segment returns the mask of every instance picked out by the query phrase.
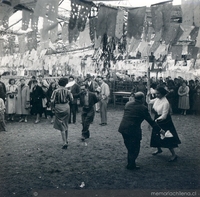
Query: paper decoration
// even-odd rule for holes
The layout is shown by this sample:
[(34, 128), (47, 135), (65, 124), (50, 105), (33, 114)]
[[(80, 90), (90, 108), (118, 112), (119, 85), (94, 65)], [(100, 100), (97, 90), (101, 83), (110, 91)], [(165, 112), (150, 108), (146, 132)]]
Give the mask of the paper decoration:
[(90, 17), (89, 20), (90, 36), (91, 41), (93, 41), (94, 43), (95, 39), (96, 31), (97, 21), (97, 17)]
[(87, 26), (83, 32), (80, 32), (79, 37), (79, 44), (82, 48), (83, 47), (91, 46), (91, 42), (89, 32), (89, 27)]
[(77, 26), (75, 26), (75, 27), (72, 31), (69, 27), (68, 30), (68, 35), (69, 43), (72, 43), (74, 40), (76, 42), (79, 36), (79, 32)]
[(181, 24), (171, 23), (168, 29), (164, 31), (163, 30), (162, 37), (162, 38), (165, 42), (165, 44), (169, 44), (173, 43), (179, 31), (180, 25)]
[(20, 35), (21, 36), (18, 36), (19, 47), (19, 51), (21, 54), (25, 54), (24, 53), (26, 50), (26, 44), (25, 39), (25, 35)]
[(80, 32), (84, 31), (86, 24), (88, 16), (89, 17), (91, 10), (91, 5), (89, 4), (84, 3), (80, 2), (79, 3), (79, 8), (80, 6), (79, 13), (77, 21), (77, 27)]
[(180, 41), (184, 41), (191, 40), (190, 35), (191, 32), (194, 28), (194, 26), (190, 26), (186, 25), (182, 24), (184, 25), (181, 25), (182, 30), (183, 28), (183, 33), (179, 39)]
[(99, 9), (98, 14), (97, 27), (96, 31), (96, 35), (97, 37), (101, 36), (103, 37), (105, 33), (106, 34), (109, 36), (114, 37), (115, 35), (116, 18), (117, 16), (117, 9), (104, 6), (101, 6)]
[(182, 45), (174, 45), (176, 46), (171, 46), (170, 50), (168, 51), (172, 53), (172, 58), (176, 60), (179, 60), (179, 62), (182, 58)]
[(118, 10), (116, 20), (116, 25), (115, 34), (116, 38), (121, 39), (121, 38), (123, 35), (123, 25), (124, 15), (124, 11), (119, 9)]
[(136, 39), (140, 39), (143, 31), (144, 22), (146, 11), (146, 7), (140, 7), (142, 8), (138, 8), (130, 9), (128, 10), (128, 14), (127, 31), (127, 36), (130, 38), (134, 37)]
[(31, 19), (31, 12), (24, 10), (22, 10), (22, 30), (27, 30), (29, 25), (29, 23)]
[(198, 35), (196, 39), (196, 43), (195, 46), (200, 48), (200, 31), (199, 29)]
[(194, 24), (196, 27), (200, 27), (200, 0), (195, 0), (194, 3)]
[(190, 57), (190, 58), (197, 59), (197, 55), (199, 51), (200, 51), (198, 47), (192, 46), (188, 46), (188, 53)]
[(0, 38), (0, 57), (4, 56), (4, 40)]
[(152, 25), (155, 31), (158, 32), (163, 28), (165, 29), (169, 26), (170, 22), (171, 13), (172, 9), (172, 2), (165, 2), (163, 3), (155, 4), (151, 6), (152, 21)]
[(57, 19), (58, 13), (58, 8), (59, 0), (38, 0), (36, 3), (35, 9), (34, 11), (34, 15), (39, 16), (46, 18), (48, 18), (50, 20), (55, 21)]
[(182, 16), (182, 22), (184, 25), (191, 26), (193, 25), (194, 11), (194, 5), (192, 0), (181, 0), (181, 4)]
[(164, 56), (168, 54), (168, 49), (169, 45), (164, 44), (160, 44), (158, 48), (156, 49), (154, 53), (155, 59), (159, 59), (161, 57), (159, 56)]
[(68, 25), (65, 21), (62, 27), (62, 39), (64, 43), (68, 41)]

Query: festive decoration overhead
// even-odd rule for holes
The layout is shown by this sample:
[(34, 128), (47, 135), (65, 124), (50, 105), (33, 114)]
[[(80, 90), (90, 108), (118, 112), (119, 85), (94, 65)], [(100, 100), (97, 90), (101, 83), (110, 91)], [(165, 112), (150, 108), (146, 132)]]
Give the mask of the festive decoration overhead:
[(132, 38), (132, 36), (136, 39), (140, 39), (143, 31), (144, 21), (146, 13), (146, 7), (140, 7), (142, 8), (138, 8), (130, 9), (128, 12), (128, 25), (127, 36), (130, 38)]
[(107, 34), (109, 36), (114, 37), (115, 35), (115, 29), (116, 21), (118, 10), (115, 8), (113, 8), (105, 6), (100, 6), (98, 13), (98, 17), (96, 33), (97, 37), (102, 36), (103, 38), (104, 34)]

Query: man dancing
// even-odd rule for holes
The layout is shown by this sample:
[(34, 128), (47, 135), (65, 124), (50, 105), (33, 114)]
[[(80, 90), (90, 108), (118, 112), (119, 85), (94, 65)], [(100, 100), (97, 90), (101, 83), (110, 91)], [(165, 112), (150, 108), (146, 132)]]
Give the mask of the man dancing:
[(148, 108), (144, 105), (145, 97), (144, 93), (140, 92), (138, 92), (134, 94), (134, 101), (130, 101), (126, 103), (123, 117), (118, 130), (122, 135), (124, 140), (124, 143), (128, 151), (128, 165), (125, 167), (129, 170), (133, 170), (140, 169), (140, 167), (136, 165), (135, 161), (137, 158), (139, 154), (140, 148), (140, 142), (142, 138), (142, 136), (141, 123), (145, 120), (153, 127), (158, 127), (152, 119), (148, 111)]

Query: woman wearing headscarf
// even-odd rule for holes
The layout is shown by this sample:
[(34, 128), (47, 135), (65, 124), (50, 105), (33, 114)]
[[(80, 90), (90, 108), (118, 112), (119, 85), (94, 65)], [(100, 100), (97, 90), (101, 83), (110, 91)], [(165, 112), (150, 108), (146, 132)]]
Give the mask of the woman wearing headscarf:
[(59, 87), (55, 90), (53, 92), (51, 97), (51, 101), (52, 111), (55, 113), (54, 128), (61, 131), (61, 132), (63, 143), (62, 149), (67, 149), (68, 145), (68, 124), (70, 112), (69, 102), (72, 102), (73, 100), (72, 94), (71, 94), (69, 90), (65, 87), (68, 82), (68, 79), (66, 78), (61, 78), (58, 83)]
[(177, 160), (177, 156), (175, 153), (174, 148), (178, 147), (178, 146), (181, 142), (179, 138), (172, 120), (170, 113), (170, 105), (166, 97), (167, 91), (167, 90), (162, 87), (158, 87), (157, 90), (156, 94), (157, 98), (150, 100), (149, 96), (148, 98), (147, 96), (147, 101), (149, 104), (153, 104), (152, 111), (155, 114), (154, 119), (157, 124), (159, 127), (159, 129), (155, 128), (152, 131), (150, 146), (152, 147), (156, 147), (157, 151), (152, 154), (156, 155), (163, 152), (161, 148), (168, 148), (170, 151), (172, 155), (170, 159), (169, 158), (169, 162), (172, 162)]
[(16, 100), (17, 90), (18, 92), (17, 88), (17, 85), (15, 83), (15, 79), (11, 79), (9, 80), (9, 84), (6, 88), (6, 114), (8, 114), (8, 120), (12, 120), (13, 122), (14, 118), (14, 114), (16, 113)]
[(21, 78), (20, 81), (20, 85), (18, 87), (18, 91), (16, 103), (16, 114), (21, 115), (21, 118), (20, 118), (19, 122), (27, 122), (27, 115), (29, 114), (30, 102), (30, 91), (29, 86), (25, 84), (25, 78)]

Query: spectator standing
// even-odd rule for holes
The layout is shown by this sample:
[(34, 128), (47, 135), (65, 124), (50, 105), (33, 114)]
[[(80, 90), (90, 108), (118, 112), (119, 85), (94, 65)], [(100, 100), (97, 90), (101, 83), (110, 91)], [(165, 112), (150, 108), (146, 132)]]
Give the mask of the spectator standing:
[(195, 89), (195, 84), (194, 80), (189, 80), (189, 99), (190, 111), (189, 109), (190, 113), (191, 115), (193, 112), (194, 99)]
[(186, 115), (187, 109), (188, 111), (190, 107), (189, 102), (189, 88), (186, 83), (187, 82), (183, 81), (181, 86), (179, 87), (178, 91), (179, 99), (178, 108), (182, 110), (181, 113), (182, 115)]
[(199, 115), (200, 113), (200, 82), (197, 80), (195, 81), (196, 83), (194, 96), (194, 100), (193, 109), (194, 114)]
[(176, 97), (176, 90), (175, 85), (173, 81), (174, 80), (168, 80), (167, 83), (167, 89), (168, 93), (167, 93), (166, 97), (170, 105), (170, 114), (173, 114), (176, 110), (176, 99), (175, 101)]
[(138, 84), (136, 86), (135, 92), (143, 92), (146, 96), (147, 90), (147, 88), (144, 83), (142, 79), (139, 79)]
[(107, 125), (107, 106), (109, 99), (110, 93), (110, 89), (107, 83), (104, 82), (103, 77), (99, 76), (98, 75), (98, 80), (100, 87), (100, 111), (101, 121), (100, 125), (103, 126)]
[(71, 93), (74, 99), (70, 102), (70, 111), (69, 122), (70, 124), (73, 120), (73, 124), (77, 123), (76, 122), (76, 117), (78, 105), (77, 104), (77, 97), (80, 92), (80, 87), (75, 81), (74, 77), (72, 76), (69, 77), (69, 82), (66, 86), (67, 88)]
[(31, 112), (32, 114), (36, 114), (36, 118), (35, 123), (36, 124), (40, 122), (40, 117), (42, 116), (43, 110), (42, 100), (45, 96), (41, 86), (38, 85), (38, 81), (37, 80), (33, 80), (33, 87), (31, 95)]
[(47, 98), (47, 117), (49, 115), (51, 118), (51, 123), (55, 122), (54, 121), (54, 115), (55, 115), (52, 110), (51, 107), (51, 98), (53, 91), (57, 89), (57, 86), (56, 82), (51, 82), (46, 94)]
[(8, 114), (8, 120), (12, 120), (12, 121), (14, 120), (14, 116), (16, 112), (16, 100), (17, 90), (18, 92), (17, 88), (18, 88), (16, 84), (15, 83), (15, 79), (11, 78), (10, 80), (9, 78), (9, 84), (6, 89), (6, 114)]
[(21, 116), (21, 117), (19, 121), (20, 122), (27, 122), (27, 117), (30, 112), (29, 109), (30, 111), (30, 91), (29, 86), (25, 84), (25, 80), (26, 79), (22, 78), (20, 80), (20, 85), (18, 86), (18, 90), (16, 102), (16, 114), (22, 115)]
[[(87, 89), (88, 91), (96, 94), (97, 95), (98, 95), (97, 91), (96, 91), (98, 87), (98, 83), (94, 80), (93, 80), (91, 75), (89, 74), (87, 74), (86, 77), (85, 81), (86, 83)], [(99, 103), (96, 103), (95, 106), (96, 109), (94, 110), (97, 111), (99, 110)], [(95, 113), (93, 117), (94, 119), (95, 115)]]
[[(46, 111), (47, 105), (47, 100), (46, 93), (48, 89), (49, 86), (46, 80), (44, 80), (44, 76), (43, 75), (39, 75), (38, 78), (38, 86), (40, 86), (42, 88), (43, 92), (43, 96), (42, 100), (43, 112), (41, 113), (44, 113), (45, 117), (46, 119), (47, 117)], [(42, 114), (39, 115), (42, 117)]]
[(2, 98), (0, 98), (0, 131), (6, 131), (5, 116), (4, 112), (5, 114), (5, 106), (4, 102)]
[(30, 90), (30, 94), (32, 92), (33, 84), (33, 80), (36, 80), (36, 77), (34, 76), (32, 76), (28, 83), (28, 84)]
[(5, 84), (1, 81), (1, 74), (0, 77), (0, 98), (2, 98), (5, 104), (6, 92), (6, 88)]

